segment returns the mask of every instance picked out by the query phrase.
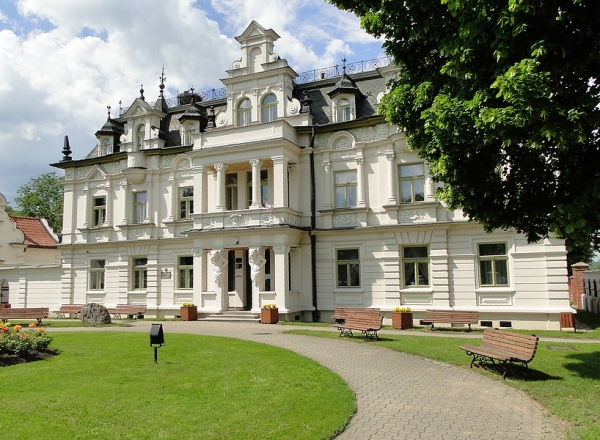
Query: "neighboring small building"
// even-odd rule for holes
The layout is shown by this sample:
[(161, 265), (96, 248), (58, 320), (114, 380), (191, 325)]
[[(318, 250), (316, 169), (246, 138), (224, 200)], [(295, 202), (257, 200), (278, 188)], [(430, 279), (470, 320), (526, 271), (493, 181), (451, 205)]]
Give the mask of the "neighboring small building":
[(0, 303), (4, 305), (10, 304), (14, 307), (27, 307), (44, 306), (56, 300), (56, 292), (60, 292), (62, 270), (61, 265), (61, 253), (57, 246), (59, 242), (58, 236), (53, 232), (45, 219), (11, 216), (5, 210), (7, 204), (5, 196), (0, 193), (0, 284), (2, 288), (0, 298)]
[(272, 50), (279, 35), (253, 21), (239, 38), (241, 56), (227, 72), (223, 90), (197, 94), (193, 90), (169, 101), (163, 97), (164, 75), (156, 103), (147, 102), (141, 89), (140, 96), (96, 132), (98, 143), (85, 159), (73, 160), (67, 143), (57, 167), (64, 170), (63, 274), (62, 289), (54, 293), (51, 304), (99, 302), (110, 306), (122, 303), (145, 303), (148, 316), (176, 316), (183, 301), (197, 303), (201, 316), (238, 308), (257, 312), (264, 303), (276, 303), (284, 320), (327, 320), (336, 306), (377, 307), (389, 318), (395, 306), (410, 306), (418, 320), (427, 308), (477, 310), (484, 325), (558, 329), (559, 313), (570, 311), (567, 284), (566, 250), (563, 241), (551, 237), (529, 245), (525, 236), (508, 230), (487, 234), (482, 227), (435, 198), (437, 185), (429, 176), (427, 164), (408, 148), (404, 133), (377, 114), (379, 102), (396, 70), (387, 58), (298, 74)]

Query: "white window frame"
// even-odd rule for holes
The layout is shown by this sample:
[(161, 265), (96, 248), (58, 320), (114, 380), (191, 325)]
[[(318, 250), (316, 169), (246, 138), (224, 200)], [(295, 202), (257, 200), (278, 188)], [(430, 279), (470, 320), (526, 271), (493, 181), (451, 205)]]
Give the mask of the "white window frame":
[[(402, 281), (403, 288), (416, 288), (431, 287), (431, 269), (429, 247), (426, 245), (416, 245), (414, 246), (404, 246), (402, 249), (402, 268), (403, 272)], [(405, 251), (409, 249), (425, 249), (426, 256), (422, 257), (407, 257)], [(427, 266), (427, 284), (421, 284), (420, 276), (419, 265), (425, 263)], [(407, 283), (407, 278), (408, 274), (407, 265), (413, 265), (414, 284)]]
[[(177, 257), (177, 290), (189, 290), (193, 289), (193, 255), (182, 255)], [(188, 259), (192, 262), (186, 261), (183, 263), (189, 263), (191, 264), (182, 264), (182, 259)]]
[[(337, 209), (342, 209), (355, 207), (357, 204), (358, 190), (357, 179), (357, 175), (358, 171), (355, 169), (351, 169), (349, 170), (345, 170), (335, 171), (333, 174), (334, 183), (333, 181), (334, 189), (334, 207)], [(341, 176), (343, 174), (354, 174), (354, 181), (342, 182), (338, 183), (338, 176)], [(344, 189), (344, 206), (340, 206), (338, 203), (338, 196), (337, 198), (338, 189)], [(355, 199), (353, 204), (350, 203), (349, 194), (349, 189), (353, 188), (354, 194), (354, 199)]]
[(108, 139), (104, 139), (101, 141), (100, 150), (100, 156), (105, 156), (111, 153), (110, 148), (110, 140)]
[[(97, 196), (93, 197), (92, 210), (92, 226), (97, 227), (101, 227), (106, 223), (107, 205), (107, 195)], [(103, 199), (103, 205), (97, 205), (96, 202)]]
[(277, 111), (278, 104), (278, 100), (277, 96), (273, 93), (269, 93), (265, 95), (262, 101), (262, 123), (268, 123), (272, 122), (276, 120), (278, 116)]
[(185, 126), (184, 137), (184, 146), (188, 146), (193, 144), (193, 136), (196, 132), (196, 128), (194, 124), (189, 124)]
[(131, 281), (130, 290), (147, 290), (147, 281), (148, 271), (147, 269), (148, 261), (147, 257), (140, 256), (131, 258)]
[[(503, 288), (509, 287), (511, 282), (510, 278), (509, 249), (509, 243), (502, 241), (496, 241), (492, 242), (476, 242), (477, 263), (478, 279), (480, 288), (500, 287)], [(504, 254), (481, 255), (480, 245), (502, 245), (506, 248)], [(491, 262), (491, 269), (492, 283), (484, 284), (484, 275), (482, 269), (482, 264), (487, 262)], [(506, 283), (499, 284), (497, 278), (497, 271), (496, 269), (499, 264), (503, 264), (504, 266), (506, 277)]]
[[(190, 219), (194, 209), (194, 193), (193, 195), (194, 187), (192, 186), (188, 186), (184, 187), (180, 187), (178, 193), (178, 204), (179, 208), (178, 213), (178, 218), (181, 220)], [(187, 191), (191, 189), (191, 194), (187, 194)]]
[[(408, 204), (417, 203), (425, 201), (425, 166), (424, 162), (419, 162), (417, 163), (407, 163), (399, 164), (398, 168), (400, 202), (403, 204)], [(422, 166), (422, 174), (414, 175), (402, 176), (402, 168), (414, 167), (412, 166)], [(404, 201), (403, 192), (403, 183), (409, 184), (411, 192), (411, 201)], [(415, 187), (420, 181), (422, 185), (422, 200), (418, 200), (415, 191)]]
[(239, 127), (248, 126), (252, 123), (252, 102), (248, 97), (242, 98), (239, 102), (237, 106), (237, 116), (236, 120)]
[[(91, 291), (104, 291), (105, 287), (105, 275), (106, 259), (91, 259), (89, 265), (89, 282), (88, 289)], [(95, 263), (100, 263), (96, 266), (95, 268)]]
[(351, 103), (348, 98), (342, 98), (337, 101), (336, 109), (337, 117), (337, 122), (346, 122), (352, 120), (352, 116)]
[[(343, 248), (338, 248), (334, 250), (335, 254), (335, 284), (337, 289), (360, 288), (361, 286), (361, 280), (362, 276), (361, 271), (361, 253), (359, 247), (345, 247)], [(357, 258), (340, 259), (340, 253), (345, 251), (356, 251)], [(341, 275), (340, 270), (343, 266), (345, 268), (346, 280), (346, 284), (340, 283), (340, 279)], [(353, 284), (353, 270), (358, 277), (358, 283)], [(351, 266), (357, 266), (356, 270)]]
[[(142, 223), (146, 221), (147, 215), (148, 203), (147, 194), (146, 190), (142, 192), (133, 192), (133, 223)], [(141, 201), (138, 200), (138, 195), (143, 195), (145, 196), (145, 200)]]

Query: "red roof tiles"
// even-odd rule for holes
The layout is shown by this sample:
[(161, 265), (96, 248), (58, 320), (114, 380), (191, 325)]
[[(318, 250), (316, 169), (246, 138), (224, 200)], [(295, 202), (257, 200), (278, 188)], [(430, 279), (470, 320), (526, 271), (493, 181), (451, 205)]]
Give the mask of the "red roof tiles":
[(19, 217), (9, 215), (10, 220), (16, 223), (17, 228), (23, 232), (25, 237), (24, 240), (24, 244), (36, 247), (56, 247), (57, 241), (47, 229), (44, 224), (39, 218)]

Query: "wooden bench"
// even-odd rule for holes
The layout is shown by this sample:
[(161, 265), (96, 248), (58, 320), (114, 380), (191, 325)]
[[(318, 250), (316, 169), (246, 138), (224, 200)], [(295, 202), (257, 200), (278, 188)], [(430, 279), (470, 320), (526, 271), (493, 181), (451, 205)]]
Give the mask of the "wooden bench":
[(468, 332), (471, 331), (471, 324), (477, 324), (479, 319), (479, 315), (477, 311), (440, 310), (426, 310), (423, 322), (431, 325), (431, 330), (434, 330), (434, 323), (464, 324), (468, 324), (469, 328)]
[(62, 304), (59, 310), (55, 312), (58, 318), (66, 318), (68, 314), (69, 316), (73, 313), (75, 318), (79, 318), (81, 312), (84, 305), (82, 304)]
[(382, 328), (383, 318), (379, 313), (379, 309), (367, 308), (336, 308), (335, 314), (331, 317), (337, 322), (332, 325), (340, 331), (339, 337), (346, 336), (353, 336), (353, 330), (361, 331), (365, 336), (365, 341), (370, 340), (379, 339), (377, 332)]
[(534, 335), (530, 336), (513, 333), (490, 328), (485, 328), (481, 344), (477, 347), (468, 345), (460, 346), (460, 349), (465, 350), (466, 354), (473, 356), (470, 366), (472, 368), (474, 362), (478, 361), (480, 365), (486, 363), (488, 360), (495, 364), (494, 360), (498, 360), (504, 366), (503, 378), (504, 380), (508, 371), (515, 363), (519, 363), (525, 367), (530, 377), (532, 377), (528, 368), (528, 364), (534, 357), (537, 349), (539, 338)]
[(143, 318), (146, 311), (146, 305), (136, 304), (117, 304), (116, 308), (108, 308), (109, 313), (113, 314), (113, 317), (116, 318), (121, 319), (122, 315), (126, 315), (134, 319)]
[(37, 320), (38, 324), (42, 326), (42, 319), (48, 317), (49, 313), (49, 308), (45, 307), (38, 308), (4, 308), (0, 309), (0, 318), (3, 322), (7, 322), (10, 319), (33, 319)]
[(367, 308), (345, 307), (336, 307), (334, 314), (330, 317), (338, 324), (344, 324), (345, 320), (348, 315), (361, 314), (372, 314), (377, 316), (381, 313), (379, 308)]

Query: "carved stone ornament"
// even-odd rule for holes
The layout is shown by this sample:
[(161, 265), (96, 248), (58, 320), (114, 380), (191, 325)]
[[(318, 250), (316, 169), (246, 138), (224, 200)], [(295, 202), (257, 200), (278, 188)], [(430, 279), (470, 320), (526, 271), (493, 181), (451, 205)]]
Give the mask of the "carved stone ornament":
[(269, 225), (273, 224), (274, 221), (273, 216), (272, 214), (262, 214), (261, 216), (260, 223), (264, 225)]
[(263, 267), (265, 266), (266, 260), (262, 254), (260, 247), (249, 248), (248, 258), (251, 271), (251, 279), (255, 286), (259, 287), (263, 278)]
[(404, 210), (400, 211), (398, 217), (401, 222), (407, 222), (424, 221), (430, 218), (425, 210), (413, 209), (415, 210)]
[(356, 224), (356, 218), (355, 214), (342, 214), (338, 215), (333, 216), (333, 223), (334, 227), (346, 227), (355, 226)]
[(273, 247), (275, 254), (285, 254), (289, 252), (290, 251), (290, 247), (289, 245), (281, 244), (274, 244)]
[(193, 258), (194, 257), (200, 257), (203, 255), (204, 249), (200, 247), (194, 247), (192, 251)]
[(228, 261), (223, 255), (223, 250), (214, 249), (210, 251), (210, 259), (213, 266), (213, 271), (215, 284), (220, 288), (225, 278)]
[(287, 108), (287, 116), (294, 116), (299, 114), (301, 108), (301, 104), (298, 100), (294, 98), (291, 102), (288, 103)]
[(216, 126), (218, 127), (222, 127), (226, 125), (227, 123), (227, 116), (225, 112), (223, 111), (221, 111), (217, 113), (215, 121), (216, 121)]
[(227, 226), (228, 227), (244, 226), (248, 225), (248, 221), (246, 217), (245, 217), (241, 214), (232, 214), (229, 219)]
[(95, 303), (89, 303), (82, 307), (81, 318), (83, 323), (89, 323), (97, 325), (106, 324), (111, 324), (111, 320), (110, 315), (107, 309), (102, 305)]

